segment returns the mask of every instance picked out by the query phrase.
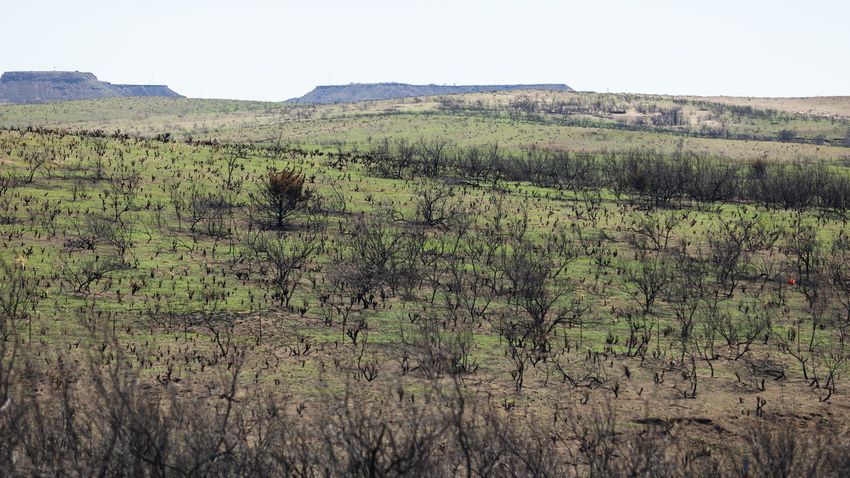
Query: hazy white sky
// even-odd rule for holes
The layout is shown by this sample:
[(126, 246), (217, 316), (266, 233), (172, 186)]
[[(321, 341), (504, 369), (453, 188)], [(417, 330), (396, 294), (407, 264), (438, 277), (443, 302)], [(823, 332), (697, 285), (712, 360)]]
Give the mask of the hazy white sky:
[(74, 70), (94, 72), (102, 80), (118, 83), (165, 83), (183, 95), (198, 97), (280, 100), (302, 95), (318, 84), (390, 81), (445, 84), (564, 83), (581, 90), (685, 94), (783, 96), (850, 95), (850, 1), (716, 0), (477, 1), (452, 0), (334, 0), (294, 1), (152, 0), (131, 2), (119, 0), (2, 0), (0, 11), (0, 70)]

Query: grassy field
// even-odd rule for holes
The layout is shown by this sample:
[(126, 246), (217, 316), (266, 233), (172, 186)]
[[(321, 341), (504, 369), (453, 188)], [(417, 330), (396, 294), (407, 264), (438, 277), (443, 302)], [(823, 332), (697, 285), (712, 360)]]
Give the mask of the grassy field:
[[(444, 134), (451, 130), (452, 138), (462, 144), (498, 141), (508, 147), (526, 147), (534, 144), (569, 148), (618, 149), (635, 142), (651, 146), (673, 144), (682, 139), (739, 139), (734, 143), (694, 141), (693, 147), (738, 157), (768, 156), (841, 158), (847, 151), (833, 146), (845, 146), (850, 122), (844, 115), (847, 99), (811, 99), (809, 111), (801, 109), (801, 100), (770, 100), (719, 98), (677, 97), (641, 95), (539, 92), (510, 92), (418, 98), (334, 105), (301, 105), (242, 101), (157, 98), (123, 98), (38, 105), (4, 106), (0, 112), (0, 125), (10, 127), (47, 125), (75, 129), (120, 131), (146, 136), (169, 132), (177, 138), (216, 139), (257, 142), (352, 142), (358, 144), (388, 135), (415, 134), (421, 123)], [(652, 132), (650, 137), (636, 133)], [(779, 141), (784, 147), (771, 144)]]
[[(662, 424), (667, 436), (710, 447), (745, 446), (751, 419), (766, 416), (804, 431), (845, 422), (850, 404), (846, 376), (849, 284), (846, 204), (839, 200), (849, 164), (847, 100), (692, 98), (607, 94), (525, 92), (314, 106), (216, 100), (164, 99), (115, 99), (0, 108), (0, 208), (0, 258), (8, 285), (22, 279), (35, 291), (27, 308), (7, 317), (3, 330), (21, 344), (20, 361), (81, 363), (96, 356), (103, 367), (122, 356), (146, 386), (193, 398), (221, 395), (236, 359), (244, 361), (233, 379), (248, 390), (284, 394), (287, 410), (305, 418), (322, 415), (322, 404), (355, 388), (360, 399), (375, 404), (450, 389), (525, 423), (557, 423), (563, 410), (610, 410), (621, 433), (638, 437), (647, 424)], [(282, 228), (257, 220), (257, 198), (274, 171), (301, 171), (308, 196)], [(736, 190), (702, 201), (690, 187), (706, 171), (720, 175), (728, 164), (735, 168)], [(667, 169), (688, 162), (696, 170), (666, 197), (658, 197)], [(505, 154), (471, 177), (473, 153), (495, 145)], [(414, 145), (410, 161), (394, 169), (385, 167), (405, 145)], [(662, 124), (660, 110), (673, 110), (674, 124)]]

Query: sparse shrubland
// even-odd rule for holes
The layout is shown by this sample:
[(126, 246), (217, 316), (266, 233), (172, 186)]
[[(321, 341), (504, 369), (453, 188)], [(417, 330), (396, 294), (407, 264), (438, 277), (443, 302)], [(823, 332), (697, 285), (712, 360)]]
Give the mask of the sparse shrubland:
[[(716, 149), (689, 148), (690, 138), (657, 145), (650, 140), (684, 128), (693, 107), (721, 117), (820, 122), (789, 113), (667, 98), (570, 96), (557, 100), (517, 95), (435, 100), (450, 118), (473, 118), (482, 133), (505, 122), (517, 135), (460, 140), (425, 128), (437, 113), (369, 114), (383, 121), (412, 121), (406, 134), (366, 136), (360, 128), (341, 129), (339, 144), (289, 143), (283, 132), (255, 142), (189, 138), (157, 128), (150, 138), (121, 133), (34, 128), (0, 130), (0, 467), (2, 475), (299, 476), (463, 475), (468, 476), (844, 476), (848, 469), (847, 419), (850, 298), (847, 225), (850, 176), (831, 149), (813, 157), (730, 157), (723, 148), (728, 139), (700, 138)], [(543, 142), (523, 128), (566, 116), (617, 115), (624, 109), (659, 119), (642, 130), (649, 140), (618, 148), (605, 141), (597, 149)], [(295, 120), (326, 127), (355, 106), (329, 105)], [(787, 124), (796, 133), (787, 151), (809, 149), (806, 129)], [(623, 129), (573, 126), (590, 134)], [(229, 120), (216, 104), (217, 122)]]

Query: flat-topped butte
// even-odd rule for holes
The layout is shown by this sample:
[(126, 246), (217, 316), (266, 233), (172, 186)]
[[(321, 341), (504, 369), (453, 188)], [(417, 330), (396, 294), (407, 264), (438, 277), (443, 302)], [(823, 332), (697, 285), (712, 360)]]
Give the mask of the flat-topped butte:
[(98, 80), (94, 74), (86, 72), (48, 71), (15, 71), (3, 73), (0, 77), (0, 103), (26, 104), (115, 97), (153, 96), (174, 97), (182, 97), (165, 85), (144, 85), (114, 84)]

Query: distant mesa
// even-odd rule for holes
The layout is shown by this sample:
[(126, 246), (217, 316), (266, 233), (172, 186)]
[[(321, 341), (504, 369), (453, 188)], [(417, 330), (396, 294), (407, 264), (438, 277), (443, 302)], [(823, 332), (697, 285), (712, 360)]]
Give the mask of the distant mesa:
[(319, 86), (303, 96), (288, 100), (288, 102), (295, 103), (325, 104), (332, 103), (348, 103), (371, 100), (379, 100), (450, 94), (490, 92), (521, 90), (575, 91), (565, 84), (541, 84), (485, 85), (469, 85), (459, 86), (437, 85), (415, 85), (399, 83), (354, 83), (356, 84)]
[(183, 97), (164, 85), (140, 85), (114, 84), (98, 80), (94, 74), (85, 72), (43, 71), (17, 71), (3, 73), (0, 77), (0, 103), (24, 104), (118, 97), (158, 96), (169, 97)]

